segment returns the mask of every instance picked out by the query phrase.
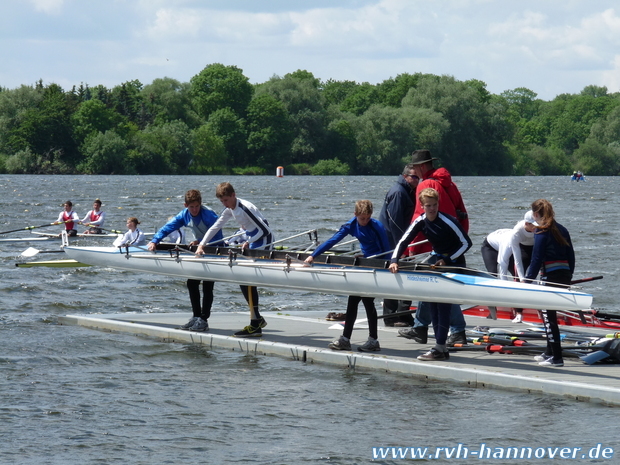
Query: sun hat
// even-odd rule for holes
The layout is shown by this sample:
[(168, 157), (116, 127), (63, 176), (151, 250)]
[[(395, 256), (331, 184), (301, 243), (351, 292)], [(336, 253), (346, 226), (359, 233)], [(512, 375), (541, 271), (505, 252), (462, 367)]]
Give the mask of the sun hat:
[(422, 164), (435, 160), (439, 160), (436, 158), (432, 157), (432, 156), (429, 150), (417, 150), (412, 153), (412, 159), (411, 163), (415, 165)]

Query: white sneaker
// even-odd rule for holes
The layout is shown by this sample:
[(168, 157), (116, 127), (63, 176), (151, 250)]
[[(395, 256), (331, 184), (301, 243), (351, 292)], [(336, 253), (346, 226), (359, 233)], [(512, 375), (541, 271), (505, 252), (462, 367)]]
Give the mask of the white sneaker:
[(511, 321), (514, 323), (521, 323), (523, 320), (522, 313), (517, 312), (516, 315), (516, 317)]
[(552, 355), (548, 355), (544, 353), (534, 357), (534, 360), (537, 362), (543, 362), (549, 359), (552, 359), (553, 357)]

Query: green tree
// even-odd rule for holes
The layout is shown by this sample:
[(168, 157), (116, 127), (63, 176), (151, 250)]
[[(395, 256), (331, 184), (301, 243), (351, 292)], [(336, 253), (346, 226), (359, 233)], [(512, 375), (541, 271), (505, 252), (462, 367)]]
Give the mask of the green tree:
[(25, 118), (29, 115), (28, 110), (37, 111), (43, 99), (43, 92), (31, 86), (22, 85), (18, 88), (10, 90), (3, 90), (0, 94), (0, 153), (13, 154), (21, 150), (29, 149), (29, 142), (19, 130)]
[(320, 92), (309, 79), (297, 79), (290, 77), (282, 78), (274, 76), (267, 82), (257, 87), (256, 92), (256, 97), (266, 94), (270, 95), (282, 102), (288, 113), (294, 136), (291, 146), (291, 163), (312, 163), (318, 160), (318, 156), (323, 152), (326, 140), (326, 112), (323, 105), (322, 96)]
[(247, 126), (248, 130), (247, 142), (248, 152), (250, 157), (245, 164), (252, 160), (252, 164), (257, 164), (271, 169), (279, 165), (287, 165), (291, 163), (291, 145), (293, 138), (292, 125), (287, 111), (283, 103), (270, 94), (263, 94), (255, 97), (248, 106)]
[(512, 167), (504, 142), (510, 133), (503, 114), (503, 108), (492, 100), (488, 101), (480, 90), (478, 82), (475, 86), (457, 80), (450, 76), (424, 76), (419, 79), (417, 88), (411, 88), (403, 101), (403, 108), (408, 106), (429, 109), (442, 115), (450, 125), (450, 130), (445, 133), (440, 147), (441, 151), (437, 155), (445, 166), (449, 168), (453, 174), (472, 175), (509, 174)]
[(294, 72), (286, 74), (284, 78), (288, 78), (309, 81), (311, 85), (315, 88), (319, 88), (321, 83), (320, 79), (314, 77), (313, 73), (306, 70), (298, 70)]
[(183, 83), (171, 78), (166, 77), (155, 79), (151, 84), (144, 86), (141, 92), (141, 96), (146, 105), (148, 114), (152, 116), (154, 124), (158, 125), (177, 120), (182, 120), (192, 128), (197, 127), (201, 124), (200, 119), (192, 107), (190, 92), (191, 87), (189, 83)]
[(226, 66), (222, 64), (216, 63), (207, 66), (198, 74), (191, 78), (191, 94), (200, 115), (206, 120), (210, 114), (219, 109), (229, 107), (240, 117), (245, 117), (247, 107), (252, 97), (253, 89), (248, 78), (243, 75), (243, 71), (235, 66)]
[(312, 167), (310, 171), (312, 175), (348, 175), (350, 171), (349, 166), (345, 163), (340, 162), (336, 157), (336, 159), (326, 160), (320, 160)]
[(212, 112), (209, 116), (207, 124), (211, 129), (212, 133), (218, 136), (224, 143), (227, 154), (227, 160), (226, 165), (230, 167), (244, 166), (247, 162), (247, 153), (246, 136), (245, 121), (229, 108), (225, 107)]
[(136, 133), (133, 139), (134, 147), (130, 154), (131, 162), (139, 174), (187, 174), (193, 157), (193, 149), (191, 132), (188, 126), (182, 121), (174, 121), (158, 126), (149, 126), (144, 130)]
[(411, 119), (407, 116), (411, 113), (400, 109), (375, 105), (354, 121), (355, 127), (357, 152), (356, 161), (356, 174), (372, 174), (395, 173), (402, 171), (403, 162), (407, 159), (414, 144), (414, 132)]
[(109, 130), (113, 129), (123, 121), (123, 117), (112, 110), (108, 109), (104, 103), (97, 99), (91, 99), (80, 104), (77, 110), (73, 113), (72, 118), (73, 132), (78, 144), (82, 143), (86, 137), (93, 133), (104, 133)]
[(396, 76), (396, 78), (391, 78), (382, 82), (378, 87), (382, 102), (389, 106), (396, 107), (400, 107), (403, 99), (407, 94), (411, 88), (415, 88), (422, 74), (418, 73), (414, 74), (403, 73)]
[(573, 154), (572, 159), (574, 168), (590, 175), (605, 176), (617, 176), (620, 172), (620, 147), (617, 143), (613, 143), (606, 146), (589, 137)]
[(345, 99), (351, 94), (355, 92), (358, 85), (355, 81), (337, 81), (330, 79), (321, 85), (322, 89), (321, 92), (326, 106), (335, 105), (340, 106)]
[(377, 87), (366, 82), (355, 88), (355, 91), (349, 94), (344, 100), (340, 106), (340, 110), (352, 113), (356, 115), (361, 115), (373, 105), (382, 103), (381, 100), (381, 95)]
[(214, 133), (211, 127), (206, 124), (197, 128), (192, 131), (192, 138), (194, 151), (194, 155), (188, 171), (192, 174), (207, 174), (226, 173), (226, 156), (227, 154), (224, 142), (219, 136)]
[(147, 124), (151, 122), (152, 118), (147, 109), (141, 94), (143, 86), (139, 80), (131, 80), (114, 87), (110, 93), (109, 100), (112, 107), (115, 111), (143, 129)]
[(112, 130), (108, 130), (104, 132), (91, 133), (84, 142), (83, 147), (83, 151), (85, 158), (78, 168), (82, 172), (86, 174), (127, 174), (128, 168), (126, 163), (127, 149), (126, 143), (121, 136), (117, 134)]

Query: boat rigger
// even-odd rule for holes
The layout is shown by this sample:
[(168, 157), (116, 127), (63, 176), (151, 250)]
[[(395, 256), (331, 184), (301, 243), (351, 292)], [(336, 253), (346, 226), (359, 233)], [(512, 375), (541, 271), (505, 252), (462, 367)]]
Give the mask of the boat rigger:
[(580, 291), (500, 280), (480, 271), (418, 265), (404, 265), (398, 274), (393, 274), (387, 269), (389, 261), (381, 259), (370, 259), (336, 256), (325, 256), (323, 262), (316, 261), (311, 267), (302, 264), (308, 254), (282, 251), (245, 251), (242, 255), (239, 249), (212, 247), (206, 250), (207, 254), (197, 258), (192, 252), (173, 246), (168, 250), (148, 251), (142, 248), (88, 247), (65, 246), (64, 250), (68, 257), (86, 264), (125, 270), (166, 275), (187, 279), (209, 280), (240, 284), (346, 295), (453, 303), (468, 305), (485, 305), (554, 310), (580, 310), (589, 308), (592, 303), (592, 295)]

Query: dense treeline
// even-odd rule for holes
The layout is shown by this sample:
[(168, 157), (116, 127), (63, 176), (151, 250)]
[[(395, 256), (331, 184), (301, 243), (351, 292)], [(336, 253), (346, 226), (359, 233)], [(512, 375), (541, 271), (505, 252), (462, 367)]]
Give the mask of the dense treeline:
[(561, 94), (551, 101), (541, 101), (533, 91), (522, 87), (496, 95), (487, 92), (485, 83), (477, 80), (459, 81), (449, 76), (405, 73), (376, 84), (329, 80), (324, 82), (302, 69), (253, 86), (238, 67), (211, 63), (186, 84), (170, 78), (157, 79), (147, 86), (135, 80), (112, 87), (82, 85), (67, 92), (55, 84), (0, 88), (0, 173), (175, 174), (273, 173), (276, 166), (284, 166), (287, 174), (398, 174), (414, 148), (429, 148), (455, 175), (540, 175), (567, 174), (577, 169), (589, 175), (617, 175), (620, 171), (620, 93), (608, 94), (606, 87), (588, 86), (577, 95)]

